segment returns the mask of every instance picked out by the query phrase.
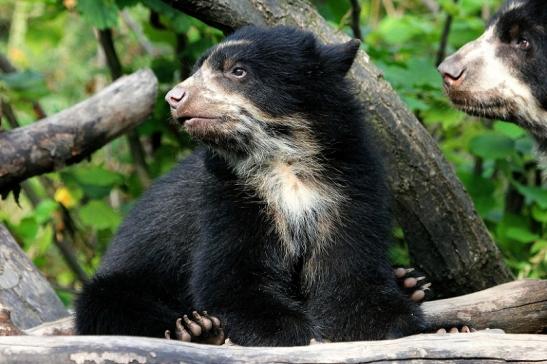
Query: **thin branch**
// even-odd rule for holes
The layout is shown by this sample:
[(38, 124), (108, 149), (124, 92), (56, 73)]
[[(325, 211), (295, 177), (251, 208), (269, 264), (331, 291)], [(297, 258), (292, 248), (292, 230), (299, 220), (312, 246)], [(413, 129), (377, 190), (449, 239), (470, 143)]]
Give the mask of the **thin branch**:
[(399, 14), (397, 10), (394, 5), (394, 4), (392, 0), (382, 0), (382, 2), (387, 13), (389, 17), (397, 17)]
[(355, 38), (361, 40), (363, 39), (361, 30), (360, 25), (361, 6), (360, 5), (359, 0), (350, 0), (351, 4), (351, 27)]
[(4, 55), (0, 53), (0, 70), (4, 73), (11, 73), (16, 72), (16, 69), (15, 68), (8, 59)]
[[(446, 56), (446, 50), (448, 42), (448, 39), (450, 32), (453, 20), (453, 18), (451, 14), (447, 14), (442, 33), (439, 48), (437, 53), (436, 66), (439, 66), (445, 58)], [(456, 2), (457, 4), (458, 0), (453, 0), (455, 4)]]
[[(151, 184), (151, 179), (147, 164), (146, 163), (144, 149), (140, 140), (138, 134), (135, 130), (130, 130), (127, 135), (127, 138), (130, 151), (138, 176), (142, 186), (147, 187)], [(98, 30), (99, 41), (104, 52), (112, 80), (116, 80), (123, 75), (123, 69), (115, 48), (112, 35), (112, 28)]]
[(138, 42), (147, 54), (153, 57), (157, 57), (160, 53), (159, 49), (156, 48), (145, 35), (139, 23), (135, 21), (131, 15), (126, 9), (121, 12), (121, 16), (124, 22), (130, 30), (134, 33), (136, 38)]
[(437, 14), (440, 10), (439, 4), (434, 0), (421, 0), (421, 1), (432, 13)]
[(66, 239), (66, 236), (61, 233), (53, 232), (53, 241), (55, 245), (61, 253), (66, 264), (75, 275), (77, 279), (81, 282), (85, 282), (89, 279), (87, 274), (82, 267), (78, 261), (77, 257), (73, 248), (73, 243)]

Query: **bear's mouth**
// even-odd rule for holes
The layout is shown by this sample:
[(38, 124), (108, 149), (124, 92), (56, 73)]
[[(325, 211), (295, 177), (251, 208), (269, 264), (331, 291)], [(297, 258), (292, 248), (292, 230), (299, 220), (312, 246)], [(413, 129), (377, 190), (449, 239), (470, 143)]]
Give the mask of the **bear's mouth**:
[(204, 125), (211, 123), (220, 122), (220, 118), (216, 117), (204, 116), (181, 116), (176, 119), (179, 124), (183, 126), (190, 127)]

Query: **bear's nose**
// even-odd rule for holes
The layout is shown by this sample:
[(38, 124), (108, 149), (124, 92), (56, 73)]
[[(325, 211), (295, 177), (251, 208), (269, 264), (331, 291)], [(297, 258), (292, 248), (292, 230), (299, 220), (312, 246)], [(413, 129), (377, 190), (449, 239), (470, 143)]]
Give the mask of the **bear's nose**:
[(187, 98), (187, 91), (180, 87), (175, 87), (172, 89), (166, 94), (165, 99), (172, 109), (177, 109), (184, 103)]
[(448, 58), (439, 65), (438, 70), (441, 74), (443, 78), (444, 83), (446, 87), (456, 87), (460, 86), (463, 81), (466, 69), (464, 66), (450, 58)]

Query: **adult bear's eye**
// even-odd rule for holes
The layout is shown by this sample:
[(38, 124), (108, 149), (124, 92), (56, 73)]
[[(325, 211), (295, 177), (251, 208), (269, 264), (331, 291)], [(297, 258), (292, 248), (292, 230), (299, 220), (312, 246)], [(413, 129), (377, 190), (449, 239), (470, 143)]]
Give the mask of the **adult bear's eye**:
[(240, 67), (234, 67), (231, 72), (231, 76), (232, 75), (237, 78), (242, 78), (246, 76), (247, 72), (244, 68)]
[(518, 49), (524, 50), (528, 50), (531, 46), (530, 42), (526, 39), (521, 37), (521, 38), (518, 39), (516, 44), (520, 48)]

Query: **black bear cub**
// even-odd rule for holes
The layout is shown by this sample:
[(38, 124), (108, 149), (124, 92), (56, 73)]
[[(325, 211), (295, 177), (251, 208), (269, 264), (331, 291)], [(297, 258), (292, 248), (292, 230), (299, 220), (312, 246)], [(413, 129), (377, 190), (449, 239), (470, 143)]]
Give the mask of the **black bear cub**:
[[(395, 280), (387, 255), (391, 226), (390, 200), (380, 156), (375, 148), (376, 142), (364, 123), (365, 115), (346, 76), (360, 45), (357, 41), (333, 45), (322, 45), (311, 33), (285, 27), (268, 28), (244, 27), (205, 53), (197, 63), (195, 73), (170, 91), (166, 97), (175, 120), (204, 145), (151, 187), (135, 206), (119, 230), (95, 278), (87, 284), (77, 302), (77, 331), (81, 334), (112, 334), (163, 337), (166, 330), (191, 333), (197, 341), (219, 317), (227, 337), (239, 345), (278, 346), (306, 345), (313, 341), (348, 341), (393, 338), (416, 333), (424, 328), (419, 306), (402, 293)], [(183, 315), (206, 309), (214, 317), (194, 315), (195, 322)]]

